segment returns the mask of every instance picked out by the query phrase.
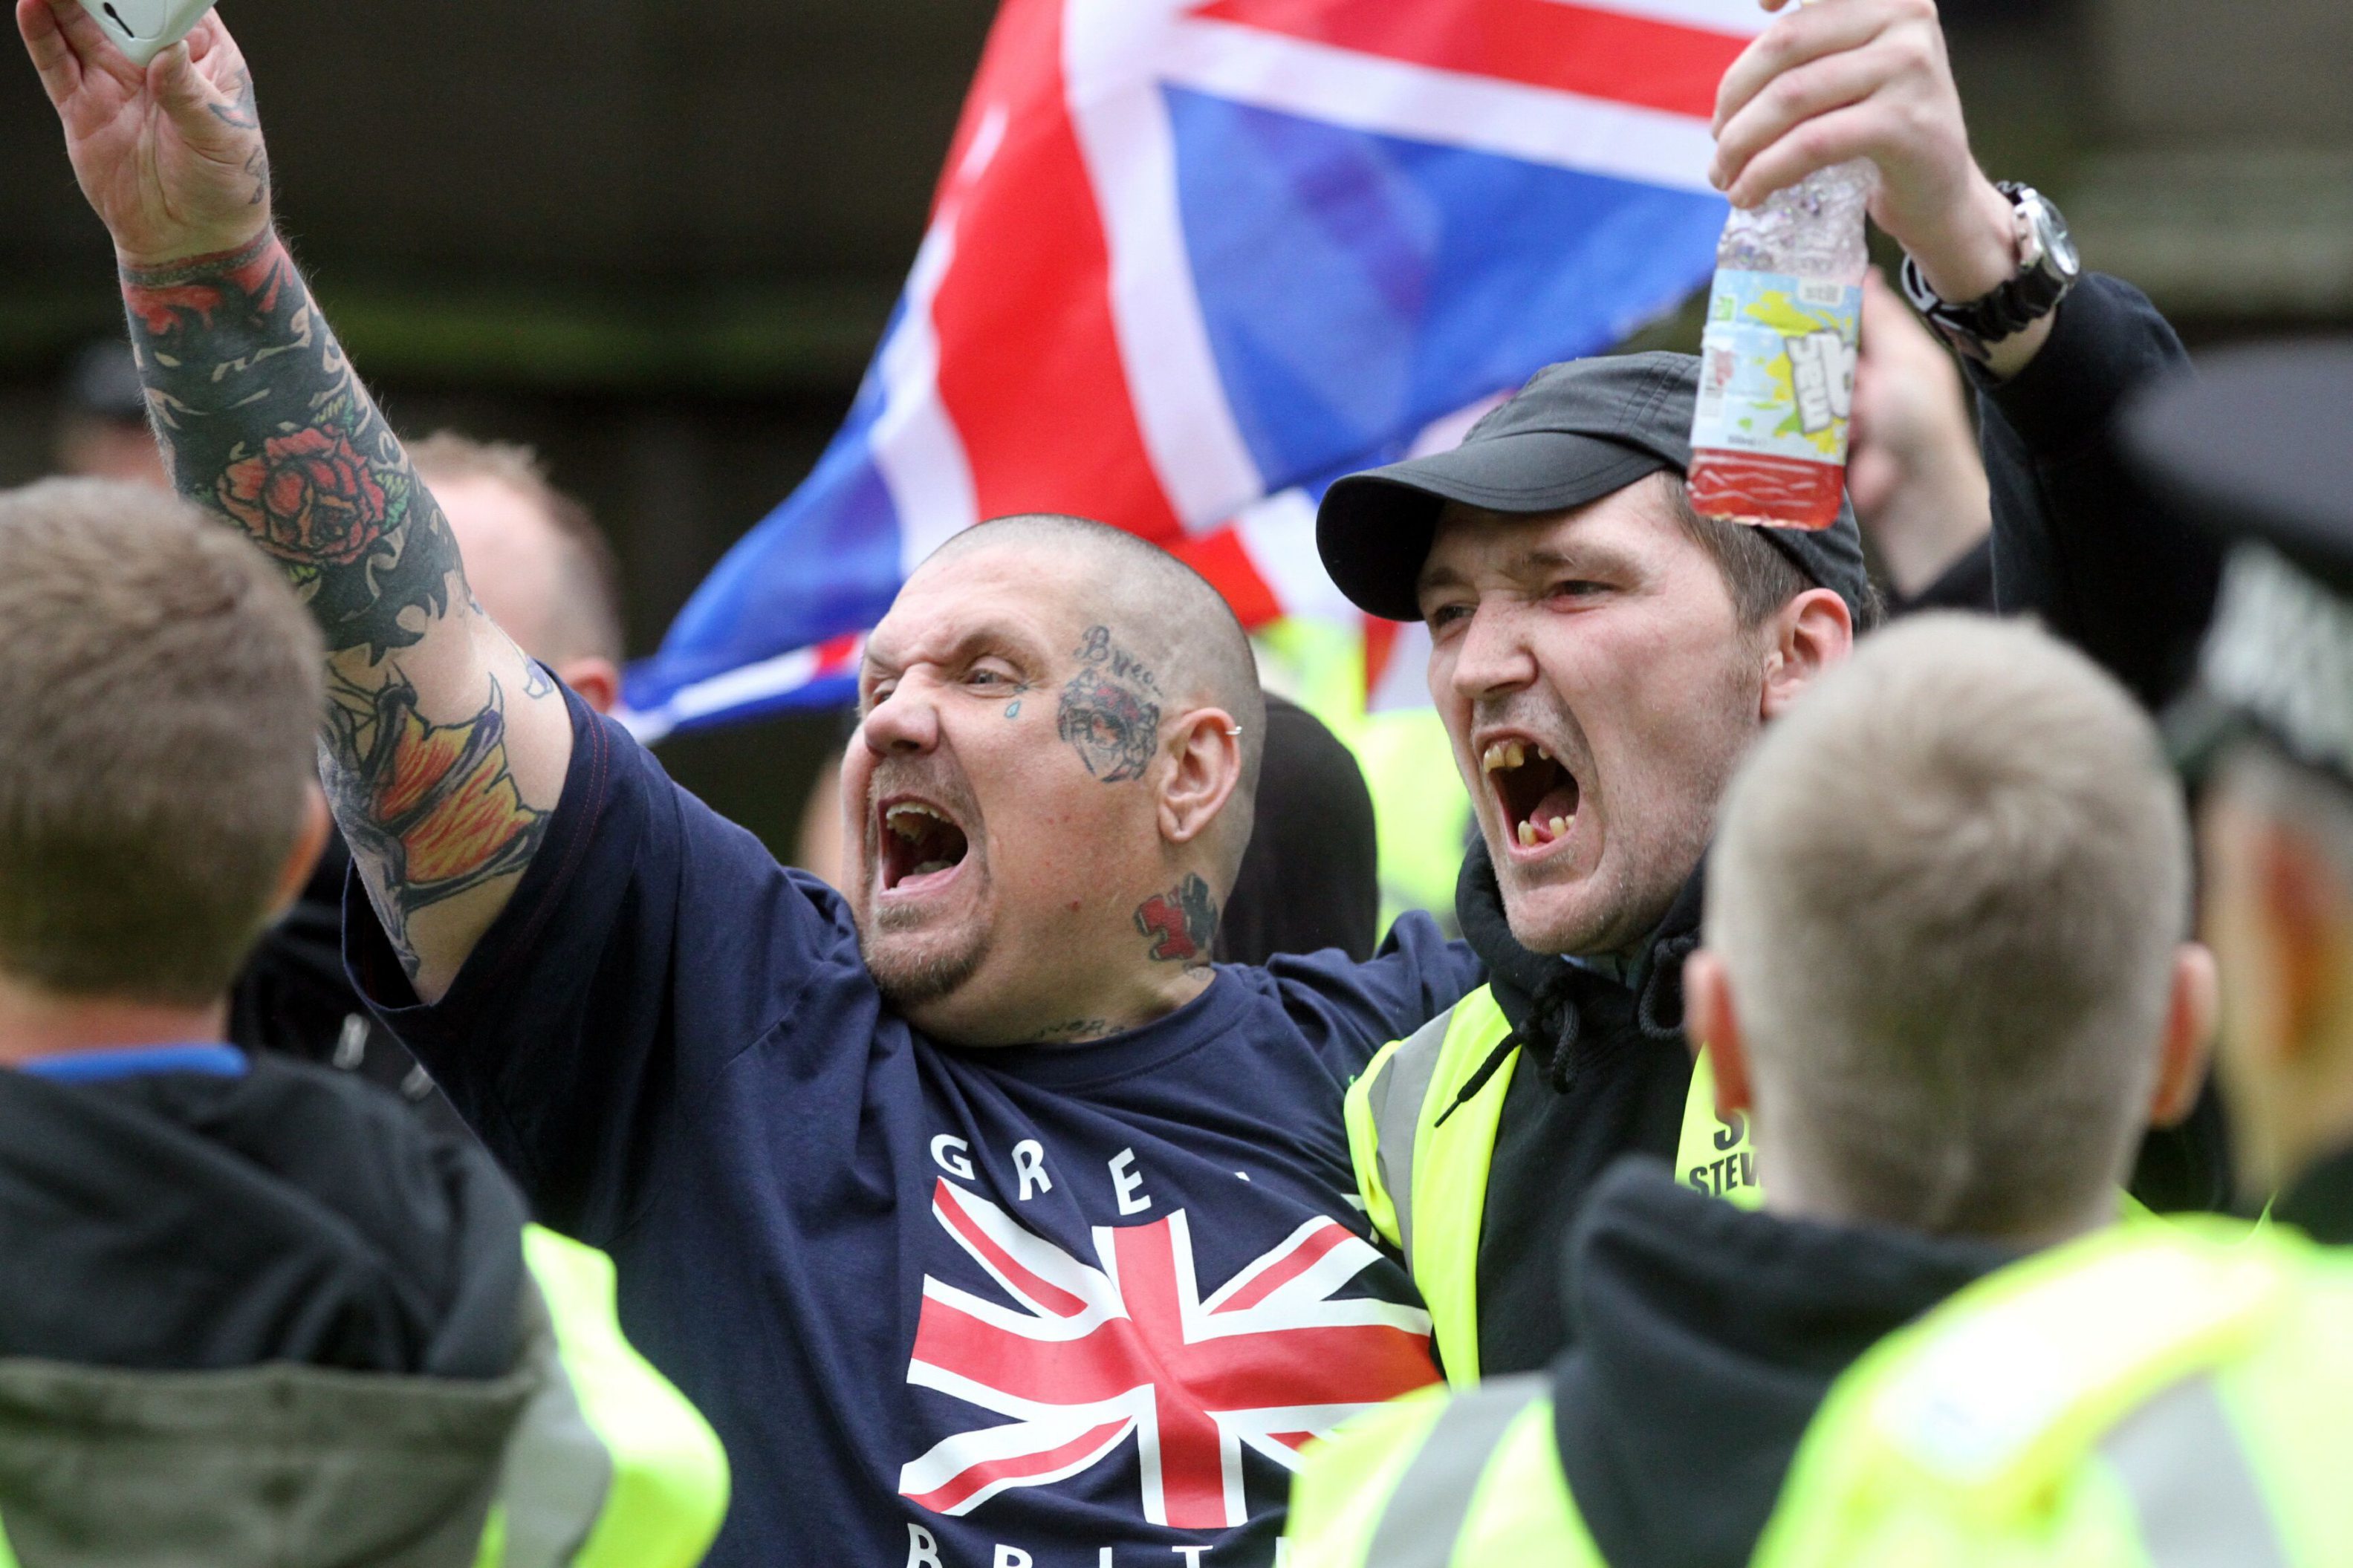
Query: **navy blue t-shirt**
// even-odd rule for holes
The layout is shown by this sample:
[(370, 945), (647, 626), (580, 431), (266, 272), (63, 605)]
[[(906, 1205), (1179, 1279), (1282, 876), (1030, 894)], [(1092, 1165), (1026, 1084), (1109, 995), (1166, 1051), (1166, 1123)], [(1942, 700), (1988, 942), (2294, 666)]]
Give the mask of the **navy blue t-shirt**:
[(733, 1502), (712, 1563), (818, 1563), (897, 1568), (1135, 1568), (1271, 1561), (1294, 1447), (1356, 1407), (1432, 1380), (1426, 1324), (1403, 1270), (1366, 1239), (1342, 1120), (1343, 1089), (1377, 1048), (1449, 1006), (1481, 978), (1475, 961), (1421, 916), (1401, 924), (1388, 954), (1359, 967), (1335, 952), (1257, 969), (1222, 967), (1200, 998), (1152, 1025), (1094, 1045), (957, 1049), (922, 1037), (886, 1007), (862, 963), (847, 904), (679, 788), (626, 733), (573, 700), (576, 742), (562, 801), (525, 879), (442, 1004), (420, 1007), (364, 898), (346, 893), (347, 952), (354, 978), (530, 1194), (541, 1219), (612, 1253), (630, 1338), (713, 1422), (733, 1464)]

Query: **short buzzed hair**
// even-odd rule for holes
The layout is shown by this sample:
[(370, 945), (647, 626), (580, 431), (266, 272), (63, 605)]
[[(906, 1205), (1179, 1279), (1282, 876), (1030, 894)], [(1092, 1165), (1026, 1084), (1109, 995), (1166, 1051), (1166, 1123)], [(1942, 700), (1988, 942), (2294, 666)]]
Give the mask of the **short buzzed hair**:
[(2187, 814), (2152, 724), (2124, 690), (2080, 655), (2031, 626), (1963, 616), (1929, 616), (1877, 634), (1768, 731), (1728, 792), (1709, 869), (1706, 938), (1725, 965), (1752, 1058), (1760, 1150), (1850, 1215), (1926, 1231), (1995, 1237), (2042, 1235), (2112, 1199), (2142, 1131), (2170, 996), (2173, 956), (2189, 924)]
[[(1820, 585), (1801, 570), (1791, 557), (1773, 543), (1768, 530), (1701, 513), (1691, 500), (1686, 477), (1668, 470), (1665, 476), (1670, 504), (1685, 535), (1701, 547), (1715, 564), (1732, 601), (1738, 626), (1744, 633), (1756, 633), (1794, 598)], [(1849, 603), (1856, 633), (1875, 629), (1884, 618), (1884, 605), (1865, 578), (1862, 603)]]
[(585, 504), (552, 483), (545, 463), (533, 447), (516, 443), (483, 440), (444, 429), (409, 446), (411, 463), (427, 486), (483, 479), (504, 484), (524, 498), (548, 521), (556, 543), (559, 593), (545, 613), (550, 647), (531, 650), (534, 657), (552, 663), (589, 656), (618, 662), (626, 656), (618, 568), (612, 548)]
[(981, 545), (1040, 542), (1062, 552), (1085, 555), (1096, 564), (1091, 609), (1121, 641), (1162, 671), (1161, 679), (1171, 693), (1223, 709), (1240, 727), (1241, 780), (1219, 825), (1220, 893), (1229, 890), (1246, 849), (1255, 815), (1255, 796), (1265, 748), (1265, 703), (1249, 637), (1223, 595), (1194, 568), (1138, 534), (1088, 519), (1039, 512), (997, 518), (954, 535), (934, 554), (934, 561)]
[(0, 973), (57, 995), (196, 1006), (222, 997), (262, 927), (304, 820), (323, 704), (323, 641), (281, 575), (252, 546), (171, 495), (132, 483), (54, 479), (0, 496)]

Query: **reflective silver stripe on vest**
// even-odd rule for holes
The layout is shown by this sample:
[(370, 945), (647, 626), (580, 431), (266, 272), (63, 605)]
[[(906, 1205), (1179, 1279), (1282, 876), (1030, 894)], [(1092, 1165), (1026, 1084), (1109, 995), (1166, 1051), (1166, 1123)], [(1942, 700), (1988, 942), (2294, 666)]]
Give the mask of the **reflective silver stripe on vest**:
[(2121, 1478), (2137, 1512), (2146, 1550), (2154, 1568), (2287, 1568), (2288, 1561), (2272, 1514), (2210, 1376), (2196, 1376), (2174, 1386), (2126, 1418), (2101, 1445), (2101, 1450)]
[(523, 1411), (508, 1445), (498, 1501), (504, 1512), (504, 1548), (501, 1568), (565, 1568), (585, 1543), (605, 1506), (614, 1473), (611, 1454), (587, 1420), (556, 1345), (553, 1323), (534, 1279), (526, 1310), (535, 1313), (536, 1323), (526, 1328), (534, 1352), (545, 1369), (540, 1387)]
[(1549, 1374), (1533, 1373), (1494, 1380), (1452, 1397), (1386, 1504), (1366, 1555), (1366, 1568), (1447, 1568), (1470, 1511), (1476, 1485), (1513, 1420), (1549, 1389)]
[(1396, 1215), (1402, 1249), (1410, 1266), (1413, 1158), (1423, 1108), (1455, 1013), (1451, 1007), (1418, 1029), (1395, 1051), (1367, 1092), (1377, 1138), (1377, 1170)]

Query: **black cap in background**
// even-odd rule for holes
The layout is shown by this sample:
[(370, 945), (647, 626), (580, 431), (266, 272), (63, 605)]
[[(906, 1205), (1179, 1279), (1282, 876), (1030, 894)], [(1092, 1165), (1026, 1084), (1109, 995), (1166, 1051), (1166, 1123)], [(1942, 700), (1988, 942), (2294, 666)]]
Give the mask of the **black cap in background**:
[(132, 349), (121, 340), (99, 340), (83, 346), (69, 363), (63, 384), (64, 401), (71, 411), (93, 417), (125, 423), (144, 423), (147, 416), (146, 399)]
[(2118, 430), (2122, 451), (2159, 502), (2231, 546), (2219, 603), (2200, 658), (2197, 689), (2168, 718), (2177, 758), (2194, 773), (2212, 761), (2229, 737), (2250, 724), (2300, 760), (2353, 786), (2353, 339), (2228, 350), (2200, 357), (2197, 378), (2183, 377), (2146, 393), (2126, 410)]

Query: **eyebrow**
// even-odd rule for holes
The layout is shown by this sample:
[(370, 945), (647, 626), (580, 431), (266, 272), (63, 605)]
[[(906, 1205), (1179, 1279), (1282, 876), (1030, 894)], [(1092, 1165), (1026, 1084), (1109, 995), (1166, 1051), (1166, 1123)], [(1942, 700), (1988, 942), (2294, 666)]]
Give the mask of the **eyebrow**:
[[(1042, 644), (1007, 623), (992, 621), (967, 628), (949, 646), (941, 658), (913, 662), (952, 663), (993, 652), (1018, 662), (1039, 664), (1046, 661)], [(896, 674), (905, 667), (879, 657), (870, 645), (861, 656), (861, 680), (881, 674)]]
[[(1579, 543), (1565, 547), (1535, 546), (1514, 553), (1503, 571), (1511, 580), (1523, 582), (1567, 574), (1606, 573), (1630, 574), (1639, 569), (1639, 562), (1628, 552), (1609, 545)], [(1437, 589), (1465, 586), (1469, 578), (1451, 566), (1426, 567), (1416, 582), (1417, 595)]]

